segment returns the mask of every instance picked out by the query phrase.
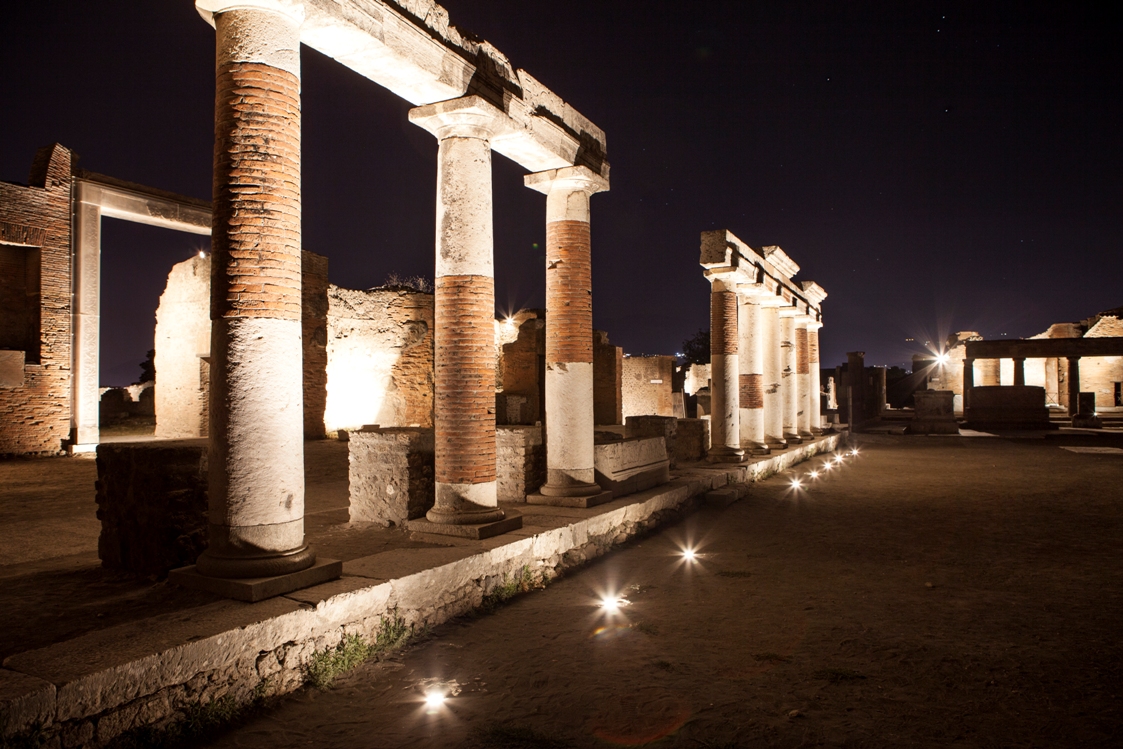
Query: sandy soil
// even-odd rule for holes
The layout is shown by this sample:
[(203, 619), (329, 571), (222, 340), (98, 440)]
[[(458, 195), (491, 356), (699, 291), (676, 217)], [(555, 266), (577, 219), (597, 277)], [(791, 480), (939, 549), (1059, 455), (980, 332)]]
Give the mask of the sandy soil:
[[(1123, 740), (1123, 540), (1123, 455), (1076, 454), (1045, 440), (866, 437), (860, 455), (803, 491), (791, 491), (790, 478), (821, 467), (820, 459), (756, 486), (749, 498), (724, 509), (703, 511), (539, 591), (522, 596), (490, 616), (440, 626), (425, 640), (391, 659), (359, 667), (326, 691), (304, 690), (220, 738), (213, 747), (704, 746), (991, 747), (1119, 746)], [(426, 709), (421, 696), (437, 684), (452, 694), (444, 706)], [(602, 593), (619, 595), (629, 603), (613, 616), (596, 604)], [(699, 561), (685, 564), (678, 550), (687, 544), (699, 549)], [(520, 731), (539, 738), (520, 744), (499, 740)]]

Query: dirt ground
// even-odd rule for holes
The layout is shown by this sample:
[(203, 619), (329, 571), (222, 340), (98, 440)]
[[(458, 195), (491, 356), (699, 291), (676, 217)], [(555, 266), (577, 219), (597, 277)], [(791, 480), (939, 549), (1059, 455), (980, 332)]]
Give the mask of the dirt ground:
[[(361, 665), (325, 692), (307, 688), (214, 741), (213, 747), (296, 747), (622, 746), (685, 747), (827, 746), (1100, 747), (1123, 745), (1123, 536), (1123, 454), (1073, 453), (1054, 440), (866, 437), (859, 455), (814, 481), (808, 475), (822, 466), (821, 458), (755, 486), (750, 497), (726, 508), (706, 510), (629, 546), (540, 591), (521, 596), (491, 615), (446, 624), (392, 659)], [(451, 695), (441, 707), (426, 708), (422, 695), (435, 687)], [(627, 603), (613, 616), (597, 604), (602, 595), (620, 596)], [(680, 548), (697, 548), (697, 562), (684, 562)], [(792, 490), (791, 477), (802, 476), (808, 488)]]

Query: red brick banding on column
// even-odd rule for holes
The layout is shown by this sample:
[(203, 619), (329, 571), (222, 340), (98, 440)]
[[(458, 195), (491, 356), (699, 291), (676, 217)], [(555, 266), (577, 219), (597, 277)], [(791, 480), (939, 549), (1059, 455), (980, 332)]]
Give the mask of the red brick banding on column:
[(808, 332), (806, 328), (802, 327), (797, 327), (795, 331), (795, 336), (797, 364), (797, 374), (805, 374), (809, 373), (809, 349)]
[(739, 377), (739, 407), (745, 409), (764, 408), (763, 374), (741, 374)]
[(808, 330), (808, 358), (810, 363), (816, 364), (820, 361), (819, 354), (819, 339), (817, 330)]
[(563, 220), (548, 223), (546, 232), (547, 260), (546, 288), (548, 314), (545, 345), (546, 361), (550, 363), (561, 362), (592, 363), (591, 244), (589, 223), (583, 221)]
[(496, 445), (494, 419), (495, 395), (494, 294), (493, 280), (489, 277), (473, 275), (453, 275), (436, 277), (434, 318), (435, 326), (435, 480), (442, 483), (463, 484), (480, 484), (496, 480)]
[(738, 352), (737, 297), (736, 293), (727, 291), (720, 291), (711, 293), (711, 355), (736, 355)]
[(298, 77), (290, 72), (259, 63), (233, 63), (217, 72), (213, 219), (212, 308), (224, 317), (301, 319), (300, 167), (300, 101)]

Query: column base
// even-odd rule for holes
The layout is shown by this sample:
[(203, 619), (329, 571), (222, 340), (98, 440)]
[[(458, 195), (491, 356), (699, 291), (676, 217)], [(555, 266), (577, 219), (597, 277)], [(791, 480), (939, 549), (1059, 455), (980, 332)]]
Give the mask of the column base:
[(803, 430), (801, 429), (799, 433), (800, 438), (804, 441), (808, 441), (814, 438), (814, 434), (809, 430)]
[(406, 521), (405, 527), (412, 532), (435, 534), (477, 540), (489, 538), (520, 529), (523, 524), (522, 514), (512, 511), (505, 513), (500, 509), (500, 519), (481, 523), (451, 523), (435, 522), (428, 518)]
[(816, 437), (824, 434), (826, 430), (819, 427), (811, 427), (810, 431), (812, 435)]
[(613, 492), (602, 490), (597, 494), (582, 496), (565, 496), (547, 495), (541, 492), (526, 495), (526, 503), (536, 505), (585, 508), (591, 508), (611, 501), (615, 498)]
[(797, 432), (793, 432), (787, 433), (787, 431), (784, 435), (784, 440), (790, 445), (797, 445), (802, 444), (802, 438)]
[(572, 481), (565, 483), (552, 483), (548, 482), (540, 487), (537, 493), (549, 497), (585, 497), (598, 495), (604, 491), (598, 484)]
[(710, 448), (707, 456), (707, 460), (712, 463), (739, 463), (744, 461), (745, 453), (744, 449), (722, 446)]
[(216, 536), (212, 526), (211, 539), (211, 546), (200, 555), (195, 566), (199, 575), (228, 580), (255, 579), (283, 576), (298, 573), (315, 565), (316, 557), (314, 550), (306, 545), (290, 552), (265, 555), (220, 554), (215, 552)]
[(771, 449), (767, 444), (763, 443), (754, 442), (747, 444), (743, 444), (742, 447), (748, 455), (757, 456), (762, 456), (771, 454)]
[(295, 572), (267, 577), (232, 579), (207, 576), (200, 573), (195, 565), (169, 571), (168, 582), (182, 587), (213, 593), (226, 598), (250, 602), (256, 602), (339, 578), (342, 574), (342, 561), (330, 559), (319, 559), (310, 567)]
[(788, 442), (780, 437), (768, 436), (766, 439), (766, 443), (769, 448), (773, 450), (782, 450), (788, 448)]

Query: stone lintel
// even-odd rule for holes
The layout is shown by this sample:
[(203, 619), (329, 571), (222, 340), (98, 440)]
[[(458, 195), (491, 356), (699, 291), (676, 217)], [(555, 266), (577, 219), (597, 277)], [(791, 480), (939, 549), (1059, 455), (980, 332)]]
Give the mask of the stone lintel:
[(76, 178), (76, 202), (99, 206), (102, 217), (109, 217), (196, 234), (211, 236), (211, 209), (208, 203), (181, 196), (174, 196), (159, 190), (138, 185), (128, 185), (115, 179), (116, 184), (108, 184), (97, 179), (102, 175), (92, 175)]
[(761, 297), (761, 303), (771, 306), (782, 306), (788, 303), (780, 297), (778, 302), (769, 303), (767, 297), (785, 288), (793, 298), (801, 300), (813, 311), (812, 318), (819, 315), (819, 304), (826, 296), (826, 292), (814, 282), (795, 282), (790, 279), (798, 272), (799, 268), (779, 247), (771, 246), (755, 250), (727, 230), (709, 230), (701, 233), (701, 247), (700, 262), (708, 279), (717, 274), (733, 274), (738, 292)]
[(489, 538), (510, 532), (522, 528), (523, 522), (521, 513), (510, 510), (505, 510), (506, 517), (493, 522), (478, 524), (465, 524), (435, 523), (425, 518), (407, 521), (406, 528), (412, 532), (442, 535), (478, 540)]
[(257, 602), (339, 578), (342, 574), (342, 561), (330, 559), (318, 559), (314, 565), (303, 570), (279, 576), (260, 578), (230, 579), (205, 576), (198, 573), (193, 565), (169, 572), (168, 581), (187, 588), (209, 592), (231, 599), (250, 602)]
[(591, 496), (548, 496), (537, 492), (526, 496), (526, 503), (534, 505), (542, 505), (564, 507), (589, 508), (598, 506), (612, 501), (615, 496), (612, 491), (605, 491)]

